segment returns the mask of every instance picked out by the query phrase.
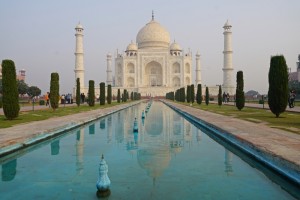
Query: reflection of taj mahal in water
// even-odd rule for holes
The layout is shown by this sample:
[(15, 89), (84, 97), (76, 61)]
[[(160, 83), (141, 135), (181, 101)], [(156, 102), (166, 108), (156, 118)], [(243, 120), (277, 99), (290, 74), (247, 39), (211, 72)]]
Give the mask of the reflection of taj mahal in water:
[[(88, 146), (85, 142), (85, 138), (94, 136), (99, 133), (99, 129), (106, 134), (106, 143), (110, 146), (116, 145), (128, 152), (129, 156), (134, 158), (139, 166), (146, 171), (147, 175), (155, 182), (171, 165), (171, 160), (175, 159), (176, 155), (182, 154), (186, 150), (192, 149), (194, 145), (202, 145), (202, 138), (204, 133), (199, 129), (191, 124), (177, 113), (167, 111), (168, 107), (153, 105), (147, 114), (145, 120), (138, 119), (139, 123), (139, 129), (138, 133), (133, 133), (133, 120), (125, 116), (140, 116), (143, 104), (139, 107), (132, 107), (112, 115), (107, 116), (99, 121), (99, 126), (94, 123), (75, 131), (75, 146), (75, 169), (77, 175), (83, 175), (87, 164), (84, 159), (86, 155), (85, 150)], [(2, 181), (10, 181), (14, 179), (17, 174), (17, 159), (14, 159), (2, 165)], [(233, 172), (233, 154), (225, 148), (224, 161), (224, 172), (230, 176)], [(51, 151), (50, 154), (57, 157), (60, 153), (60, 140), (56, 139), (50, 142)]]
[[(193, 143), (193, 137), (195, 137), (199, 146), (202, 139), (202, 131), (196, 127), (192, 125), (188, 121), (178, 114), (174, 112), (167, 112), (168, 107), (152, 106), (145, 119), (146, 120), (138, 119), (139, 127), (138, 133), (133, 133), (133, 119), (126, 118), (125, 116), (139, 116), (142, 112), (141, 107), (138, 109), (133, 107), (120, 112), (116, 115), (108, 116), (108, 119), (100, 121), (100, 127), (107, 128), (107, 142), (110, 143), (115, 142), (124, 144), (126, 145), (126, 149), (132, 156), (136, 156), (139, 166), (143, 169), (145, 169), (149, 177), (153, 178), (154, 181), (163, 174), (164, 170), (168, 168), (171, 160), (176, 154), (180, 154), (184, 148), (188, 148), (193, 145), (198, 145)], [(225, 149), (225, 171), (228, 176), (232, 173), (232, 153)], [(158, 120), (161, 123), (157, 123)]]

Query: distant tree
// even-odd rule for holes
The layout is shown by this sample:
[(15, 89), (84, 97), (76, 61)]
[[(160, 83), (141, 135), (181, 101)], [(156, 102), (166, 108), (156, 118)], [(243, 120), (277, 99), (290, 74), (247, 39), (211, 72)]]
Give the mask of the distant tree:
[(29, 88), (28, 84), (25, 83), (24, 80), (17, 80), (18, 89), (18, 93), (22, 96), (26, 94), (27, 94), (28, 88)]
[(107, 92), (107, 103), (110, 104), (111, 104), (112, 98), (112, 90), (111, 85), (108, 85)]
[(0, 79), (0, 94), (3, 94), (2, 79)]
[(181, 102), (185, 102), (186, 96), (185, 92), (185, 88), (183, 87), (181, 88), (180, 89), (180, 98)]
[(186, 97), (187, 103), (190, 103), (191, 101), (191, 86), (189, 85), (187, 85), (187, 93)]
[(40, 89), (36, 86), (31, 86), (29, 87), (27, 92), (28, 96), (32, 97), (31, 98), (39, 96), (41, 93), (41, 89)]
[(81, 100), (80, 85), (80, 80), (78, 77), (76, 80), (76, 102), (77, 106), (80, 106)]
[(191, 87), (191, 103), (193, 104), (195, 100), (195, 93), (194, 84), (192, 84)]
[(105, 105), (105, 84), (106, 83), (102, 82), (100, 84), (100, 105)]
[(134, 100), (133, 92), (131, 92), (131, 100)]
[(219, 86), (218, 99), (218, 105), (221, 106), (222, 104), (222, 89), (220, 84)]
[(127, 96), (128, 98), (127, 89), (124, 89), (123, 94), (123, 102), (127, 102)]
[(243, 73), (242, 71), (238, 71), (237, 74), (237, 79), (236, 96), (236, 106), (238, 109), (239, 110), (243, 109), (243, 108), (245, 104), (245, 99), (244, 90), (243, 92), (244, 86)]
[(269, 72), (268, 76), (269, 82), (268, 99), (268, 102), (271, 112), (277, 116), (278, 118), (280, 114), (284, 112), (287, 106), (288, 101), (288, 70), (287, 65), (285, 59), (283, 55), (279, 55), (277, 56), (272, 56), (271, 59)]
[(88, 90), (89, 95), (88, 97), (89, 101), (88, 102), (89, 106), (93, 107), (95, 104), (95, 89), (94, 82), (93, 80), (89, 80), (89, 92)]
[(4, 114), (7, 119), (10, 120), (14, 119), (18, 117), (20, 108), (19, 103), (18, 91), (16, 77), (16, 71), (14, 62), (11, 60), (3, 60), (2, 63), (2, 74), (3, 94), (2, 101)]
[(121, 102), (121, 98), (120, 89), (118, 89), (117, 96), (117, 102), (120, 103)]
[(198, 84), (197, 87), (197, 92), (196, 96), (197, 104), (201, 104), (202, 102), (202, 88), (201, 84)]
[(50, 91), (50, 104), (52, 108), (54, 111), (58, 108), (59, 104), (59, 98), (60, 100), (59, 91), (59, 74), (55, 72), (53, 73), (51, 73)]
[(205, 102), (207, 106), (209, 103), (209, 89), (210, 88), (206, 87), (206, 91)]

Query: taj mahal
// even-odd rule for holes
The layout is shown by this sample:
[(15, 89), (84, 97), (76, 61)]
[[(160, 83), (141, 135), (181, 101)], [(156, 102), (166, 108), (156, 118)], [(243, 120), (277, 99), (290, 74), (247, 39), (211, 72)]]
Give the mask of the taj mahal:
[[(176, 41), (171, 42), (170, 35), (168, 31), (154, 18), (154, 14), (152, 12), (152, 18), (145, 26), (140, 29), (136, 36), (136, 42), (131, 41), (128, 45), (125, 52), (117, 53), (114, 58), (111, 54), (107, 54), (106, 85), (111, 85), (113, 95), (117, 95), (117, 90), (127, 89), (128, 92), (137, 92), (144, 96), (165, 96), (166, 92), (174, 91), (182, 87), (193, 84), (197, 87), (198, 84), (202, 84), (201, 77), (201, 71), (200, 54), (196, 52), (196, 65), (194, 70), (193, 65), (192, 54), (190, 50), (185, 52)], [(231, 39), (231, 26), (227, 21), (224, 26), (224, 48), (223, 83), (222, 88), (224, 92), (231, 94), (235, 94), (235, 89), (233, 73)], [(76, 32), (75, 67), (75, 84), (78, 77), (80, 80), (81, 92), (87, 94), (88, 88), (84, 84), (84, 71), (83, 28), (80, 23), (75, 28)], [(209, 93), (213, 94), (218, 92), (218, 87), (212, 86)], [(99, 88), (95, 88), (95, 94), (99, 96)], [(114, 76), (112, 71), (113, 60), (114, 59)], [(195, 69), (195, 80), (193, 80), (193, 73)], [(75, 87), (74, 88), (75, 95)]]

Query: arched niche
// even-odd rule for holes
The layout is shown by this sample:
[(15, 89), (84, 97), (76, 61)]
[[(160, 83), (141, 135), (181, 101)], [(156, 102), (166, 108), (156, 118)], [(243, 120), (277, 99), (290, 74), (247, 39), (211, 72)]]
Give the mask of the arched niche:
[(173, 87), (179, 87), (180, 85), (180, 78), (178, 77), (174, 77), (172, 81), (173, 83)]
[(127, 79), (127, 86), (130, 87), (134, 87), (135, 86), (134, 79), (135, 78), (129, 77)]
[(172, 72), (175, 73), (180, 73), (180, 64), (177, 62), (175, 62), (172, 67)]
[(190, 65), (191, 64), (187, 63), (185, 65), (185, 73), (191, 74), (190, 73)]
[(144, 81), (145, 85), (152, 86), (161, 86), (162, 84), (162, 79), (163, 75), (162, 72), (162, 68), (161, 64), (155, 61), (152, 61), (148, 63), (145, 68), (145, 79)]
[(133, 63), (128, 63), (127, 66), (127, 73), (135, 73), (135, 68)]
[(185, 79), (185, 85), (190, 85), (190, 79), (191, 78), (187, 77)]

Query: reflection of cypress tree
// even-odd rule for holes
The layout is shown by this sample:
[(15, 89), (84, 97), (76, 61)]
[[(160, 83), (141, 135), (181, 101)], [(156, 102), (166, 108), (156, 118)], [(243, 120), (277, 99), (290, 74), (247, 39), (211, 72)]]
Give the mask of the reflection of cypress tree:
[(89, 134), (95, 134), (95, 124), (93, 124), (89, 126)]
[(14, 160), (12, 160), (2, 165), (2, 181), (12, 181), (15, 177), (16, 173), (17, 161), (15, 158)]
[(102, 119), (100, 122), (100, 129), (105, 129), (105, 119)]
[(80, 139), (80, 129), (79, 131), (78, 129), (77, 134), (76, 140), (79, 141)]
[(53, 141), (51, 144), (51, 155), (58, 155), (59, 153), (60, 148), (59, 144), (59, 140), (55, 140), (57, 141)]

